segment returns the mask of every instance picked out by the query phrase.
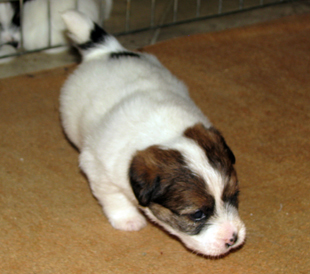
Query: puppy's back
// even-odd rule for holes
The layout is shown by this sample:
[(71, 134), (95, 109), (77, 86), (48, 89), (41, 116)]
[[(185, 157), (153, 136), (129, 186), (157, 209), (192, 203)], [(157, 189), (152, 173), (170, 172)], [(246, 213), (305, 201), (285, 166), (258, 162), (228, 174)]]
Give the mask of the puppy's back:
[(79, 148), (80, 148), (85, 137), (103, 118), (112, 109), (123, 100), (134, 93), (145, 92), (155, 100), (164, 100), (173, 94), (189, 100), (189, 98), (186, 86), (161, 65), (157, 58), (149, 54), (145, 54), (129, 51), (122, 47), (114, 37), (108, 34), (101, 28), (81, 13), (74, 11), (69, 11), (63, 14), (63, 18), (69, 31), (69, 35), (75, 43), (83, 58), (82, 64), (76, 70), (68, 79), (62, 89), (60, 99), (60, 108), (62, 121), (66, 132), (70, 140)]

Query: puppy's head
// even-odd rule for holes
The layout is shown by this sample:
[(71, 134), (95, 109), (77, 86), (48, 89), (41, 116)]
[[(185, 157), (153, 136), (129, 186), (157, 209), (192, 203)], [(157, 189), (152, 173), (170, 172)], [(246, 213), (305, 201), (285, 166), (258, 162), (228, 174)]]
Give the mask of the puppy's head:
[(129, 173), (131, 185), (137, 199), (142, 208), (151, 219), (162, 226), (172, 234), (178, 236), (187, 247), (203, 255), (218, 256), (224, 254), (242, 244), (245, 238), (245, 227), (238, 214), (238, 196), (239, 190), (237, 176), (233, 166), (235, 159), (233, 154), (218, 131), (213, 128), (206, 129), (202, 124), (198, 124), (185, 131), (183, 136), (166, 146), (152, 146), (142, 151), (138, 151), (132, 160)]

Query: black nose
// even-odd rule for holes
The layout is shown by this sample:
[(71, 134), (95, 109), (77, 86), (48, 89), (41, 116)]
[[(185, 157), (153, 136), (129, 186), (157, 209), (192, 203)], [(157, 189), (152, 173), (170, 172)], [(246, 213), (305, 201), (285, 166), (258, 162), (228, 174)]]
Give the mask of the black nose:
[(228, 248), (234, 245), (238, 239), (238, 237), (237, 233), (233, 233), (232, 237), (226, 242), (225, 246)]

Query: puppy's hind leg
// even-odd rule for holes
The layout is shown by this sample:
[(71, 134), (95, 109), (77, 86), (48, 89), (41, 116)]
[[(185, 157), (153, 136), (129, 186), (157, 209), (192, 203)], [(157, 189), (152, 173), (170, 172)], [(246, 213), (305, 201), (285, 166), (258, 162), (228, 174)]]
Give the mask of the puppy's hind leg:
[(80, 156), (80, 166), (87, 176), (90, 183), (90, 186), (94, 195), (102, 206), (104, 212), (112, 226), (117, 229), (127, 231), (136, 231), (141, 229), (147, 224), (145, 218), (135, 204), (135, 201), (131, 201), (117, 186), (113, 185), (107, 177), (103, 168), (95, 159), (92, 154), (86, 151), (83, 151)]

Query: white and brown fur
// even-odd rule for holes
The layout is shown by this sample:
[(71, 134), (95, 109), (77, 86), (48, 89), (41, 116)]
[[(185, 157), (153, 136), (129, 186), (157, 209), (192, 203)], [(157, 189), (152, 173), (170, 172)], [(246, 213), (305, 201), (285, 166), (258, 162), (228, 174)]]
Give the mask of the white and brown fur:
[(68, 137), (80, 151), (80, 166), (87, 176), (94, 195), (102, 206), (107, 217), (114, 228), (129, 231), (139, 230), (147, 224), (141, 210), (152, 220), (180, 239), (189, 248), (200, 254), (215, 256), (221, 255), (241, 245), (245, 239), (245, 227), (238, 214), (238, 197), (239, 189), (237, 176), (234, 168), (235, 158), (222, 136), (211, 124), (190, 98), (186, 86), (166, 69), (152, 54), (130, 52), (122, 47), (113, 36), (109, 35), (84, 15), (74, 11), (68, 11), (62, 15), (71, 37), (75, 42), (83, 57), (83, 61), (66, 82), (61, 91), (60, 108), (63, 127)]

